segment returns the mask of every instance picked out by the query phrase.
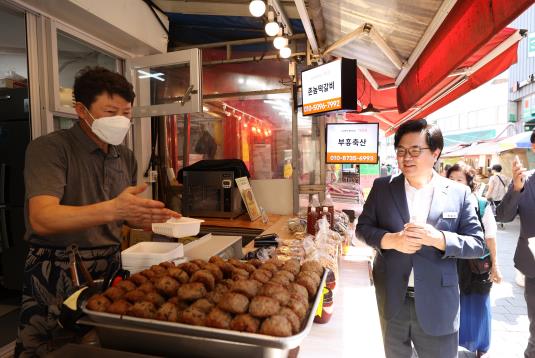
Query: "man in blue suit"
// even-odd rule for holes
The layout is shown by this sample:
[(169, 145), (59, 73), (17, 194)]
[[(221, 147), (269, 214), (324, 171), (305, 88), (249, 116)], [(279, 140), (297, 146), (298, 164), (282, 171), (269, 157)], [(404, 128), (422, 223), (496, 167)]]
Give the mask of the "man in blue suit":
[(412, 345), (420, 358), (457, 358), (459, 317), (459, 289), (456, 263), (458, 258), (476, 258), (484, 255), (484, 243), (483, 234), (474, 207), (469, 198), (470, 194), (468, 187), (442, 177), (432, 169), (443, 149), (443, 138), (439, 128), (428, 125), (425, 119), (408, 122), (400, 126), (395, 136), (395, 146), (399, 168), (403, 172), (399, 176), (376, 179), (358, 220), (357, 235), (377, 250), (373, 272), (382, 327), (386, 357), (403, 358), (412, 356)]

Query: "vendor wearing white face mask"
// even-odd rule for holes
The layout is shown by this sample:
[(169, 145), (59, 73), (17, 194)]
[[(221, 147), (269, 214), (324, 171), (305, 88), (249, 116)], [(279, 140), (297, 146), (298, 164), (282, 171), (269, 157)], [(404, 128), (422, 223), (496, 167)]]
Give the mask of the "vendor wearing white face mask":
[(82, 69), (76, 78), (74, 88), (75, 108), (80, 121), (70, 129), (58, 131), (32, 141), (27, 149), (25, 167), (26, 203), (26, 240), (31, 244), (25, 267), (25, 273), (19, 331), (16, 354), (23, 356), (41, 356), (65, 342), (65, 332), (58, 328), (57, 320), (60, 305), (73, 291), (69, 268), (69, 257), (65, 249), (74, 244), (78, 246), (84, 265), (94, 278), (103, 277), (111, 264), (120, 261), (120, 232), (123, 224), (142, 228), (149, 227), (154, 222), (162, 222), (180, 215), (164, 207), (163, 203), (138, 197), (146, 188), (146, 184), (136, 186), (137, 165), (133, 152), (121, 144), (129, 130), (132, 106), (135, 95), (132, 86), (123, 76), (100, 67)]

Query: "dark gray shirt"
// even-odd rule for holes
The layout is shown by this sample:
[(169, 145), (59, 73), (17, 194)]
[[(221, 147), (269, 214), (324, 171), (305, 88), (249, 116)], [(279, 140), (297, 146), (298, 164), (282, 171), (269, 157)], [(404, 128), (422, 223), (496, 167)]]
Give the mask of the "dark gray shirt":
[(76, 244), (81, 248), (93, 248), (120, 244), (120, 234), (123, 221), (114, 222), (70, 233), (45, 236), (37, 235), (31, 228), (28, 218), (28, 200), (33, 197), (41, 195), (47, 195), (54, 196), (60, 199), (60, 204), (70, 206), (81, 206), (93, 204), (112, 199), (118, 195), (127, 187), (136, 184), (137, 165), (133, 152), (124, 146), (110, 146), (107, 154), (102, 151), (93, 140), (88, 137), (77, 123), (71, 129), (58, 131), (38, 138), (32, 141), (27, 148), (24, 173), (26, 190), (26, 206), (25, 210), (26, 228), (25, 239), (36, 245), (63, 248), (71, 244)]

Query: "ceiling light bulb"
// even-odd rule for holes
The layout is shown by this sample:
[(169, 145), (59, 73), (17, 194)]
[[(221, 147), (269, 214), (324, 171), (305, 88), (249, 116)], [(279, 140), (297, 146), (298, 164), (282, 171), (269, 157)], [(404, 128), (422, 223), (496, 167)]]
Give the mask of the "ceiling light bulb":
[(284, 47), (280, 49), (280, 57), (283, 58), (289, 58), (291, 56), (292, 52), (290, 48), (288, 47)]
[(278, 34), (280, 29), (279, 25), (275, 20), (274, 14), (271, 10), (268, 13), (268, 22), (265, 26), (265, 32), (266, 32), (268, 36), (274, 36)]
[(285, 47), (287, 47), (288, 43), (288, 39), (279, 34), (279, 36), (275, 37), (274, 41), (273, 42), (274, 47), (279, 50)]
[(254, 0), (250, 2), (249, 6), (249, 10), (251, 14), (255, 17), (261, 17), (265, 12), (266, 8), (266, 4), (261, 0)]

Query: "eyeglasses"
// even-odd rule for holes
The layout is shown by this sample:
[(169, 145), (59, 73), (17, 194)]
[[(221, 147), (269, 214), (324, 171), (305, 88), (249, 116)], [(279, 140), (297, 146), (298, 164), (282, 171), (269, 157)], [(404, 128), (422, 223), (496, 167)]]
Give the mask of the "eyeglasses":
[(424, 149), (431, 149), (428, 147), (423, 147), (415, 146), (407, 149), (405, 148), (401, 148), (401, 147), (396, 149), (396, 153), (397, 157), (405, 157), (408, 152), (411, 157), (416, 158), (414, 157), (419, 157)]

